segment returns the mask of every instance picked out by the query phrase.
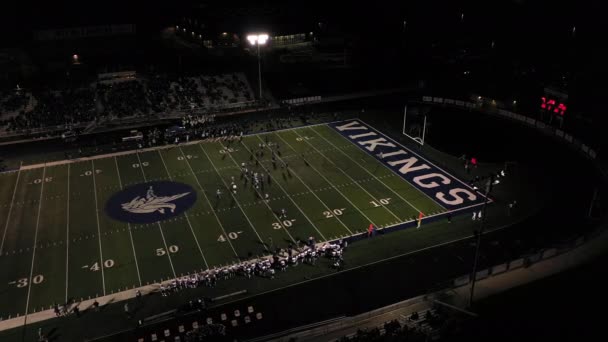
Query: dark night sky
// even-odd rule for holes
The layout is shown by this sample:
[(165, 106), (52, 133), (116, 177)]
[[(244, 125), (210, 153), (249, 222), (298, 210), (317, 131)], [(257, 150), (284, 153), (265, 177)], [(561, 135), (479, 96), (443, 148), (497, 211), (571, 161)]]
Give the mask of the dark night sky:
[[(312, 26), (318, 21), (326, 22), (361, 39), (362, 44), (371, 48), (392, 45), (401, 32), (403, 19), (407, 20), (412, 38), (430, 42), (436, 40), (450, 41), (452, 36), (465, 37), (472, 36), (483, 37), (482, 41), (496, 39), (498, 44), (511, 46), (515, 49), (524, 50), (540, 46), (558, 54), (562, 53), (563, 39), (568, 37), (572, 27), (576, 26), (578, 40), (582, 43), (580, 53), (582, 59), (596, 62), (587, 64), (601, 67), (603, 58), (608, 50), (605, 43), (608, 31), (603, 16), (604, 11), (601, 2), (592, 0), (539, 1), (523, 0), (472, 1), (444, 0), (404, 1), (386, 1), (306, 0), (261, 0), (256, 1), (165, 0), (9, 0), (1, 1), (0, 20), (0, 47), (18, 45), (29, 38), (33, 29), (120, 23), (136, 23), (140, 32), (145, 27), (171, 24), (183, 14), (191, 13), (188, 5), (204, 3), (209, 6), (235, 6), (282, 7), (281, 13), (291, 12), (310, 21)], [(465, 25), (459, 25), (461, 11), (465, 13)]]
[[(357, 22), (364, 27), (374, 23), (382, 23), (389, 19), (402, 16), (415, 12), (408, 20), (414, 23), (433, 23), (435, 27), (442, 26), (440, 21), (450, 19), (457, 21), (452, 14), (464, 11), (466, 20), (474, 20), (493, 28), (509, 22), (512, 29), (525, 29), (526, 24), (537, 24), (534, 30), (552, 30), (555, 26), (575, 22), (581, 27), (599, 28), (602, 10), (600, 2), (587, 0), (581, 1), (532, 1), (528, 0), (492, 1), (452, 1), (438, 0), (416, 1), (349, 1), (339, 0), (329, 1), (310, 0), (305, 2), (289, 0), (240, 1), (235, 0), (230, 2), (222, 1), (215, 2), (225, 5), (245, 3), (260, 6), (290, 3), (296, 6), (306, 6), (313, 9), (315, 14), (322, 18), (328, 16), (336, 17), (340, 20)], [(3, 26), (15, 25), (14, 29), (24, 26), (56, 26), (130, 20), (140, 22), (156, 20), (164, 15), (170, 15), (189, 3), (197, 3), (192, 0), (122, 0), (106, 0), (102, 1), (90, 0), (60, 0), (56, 1), (26, 0), (3, 1)], [(214, 5), (214, 1), (197, 1), (205, 3)]]

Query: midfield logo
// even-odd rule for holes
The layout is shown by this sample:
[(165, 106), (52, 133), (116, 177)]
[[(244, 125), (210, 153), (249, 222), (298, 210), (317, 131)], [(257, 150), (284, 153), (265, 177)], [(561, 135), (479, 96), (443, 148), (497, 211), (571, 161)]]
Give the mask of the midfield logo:
[(177, 182), (165, 181), (158, 181), (139, 184), (126, 188), (115, 194), (107, 201), (105, 210), (108, 215), (115, 220), (132, 223), (150, 223), (169, 219), (178, 216), (193, 206), (197, 199), (197, 192), (189, 185)]
[(123, 203), (122, 206), (123, 210), (133, 213), (141, 214), (150, 213), (157, 211), (165, 215), (165, 208), (169, 208), (171, 213), (175, 212), (176, 205), (170, 202), (188, 195), (190, 192), (175, 195), (171, 196), (159, 197), (154, 194), (152, 185), (150, 186), (144, 199), (139, 196), (136, 197), (128, 203)]

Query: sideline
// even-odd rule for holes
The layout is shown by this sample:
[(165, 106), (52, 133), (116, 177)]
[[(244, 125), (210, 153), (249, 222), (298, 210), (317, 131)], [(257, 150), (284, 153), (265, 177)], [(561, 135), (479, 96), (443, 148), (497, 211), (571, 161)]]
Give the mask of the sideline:
[[(239, 301), (296, 286), (321, 279), (329, 277), (342, 273), (370, 266), (387, 261), (418, 253), (427, 250), (448, 245), (472, 238), (475, 235), (469, 235), (464, 237), (440, 243), (386, 258), (336, 272), (331, 273), (269, 290), (257, 293), (244, 297), (222, 303), (221, 306), (230, 304)], [(85, 300), (71, 304), (67, 309), (71, 310), (76, 307), (83, 311), (91, 307), (96, 300), (102, 306), (112, 303), (128, 300), (136, 297), (136, 290), (140, 291), (142, 295), (157, 292), (161, 285), (165, 285), (170, 284), (172, 280), (168, 280), (164, 282), (152, 284), (100, 297)], [(53, 309), (28, 314), (27, 324), (30, 324), (56, 318), (55, 314)], [(24, 316), (21, 316), (0, 321), (0, 331), (21, 327), (25, 324)], [(517, 221), (484, 231), (483, 234), (486, 235), (503, 230), (528, 218), (528, 216), (524, 216)], [(318, 243), (319, 246), (325, 243)], [(268, 257), (259, 259), (267, 259)]]
[[(328, 324), (306, 331), (296, 328), (266, 336), (268, 341), (279, 342), (286, 342), (294, 338), (298, 341), (329, 341), (337, 341), (361, 328), (368, 329), (376, 327), (381, 327), (384, 323), (395, 319), (401, 321), (416, 311), (420, 312), (431, 309), (437, 298), (449, 296), (439, 304), (448, 306), (457, 311), (468, 310), (466, 314), (474, 314), (468, 306), (470, 283), (445, 289), (429, 294), (411, 298), (403, 301), (354, 316), (343, 319), (336, 323)], [(567, 252), (541, 260), (527, 267), (521, 267), (509, 270), (505, 272), (490, 275), (486, 278), (476, 281), (475, 302), (501, 293), (517, 287), (537, 281), (582, 265), (605, 253), (608, 249), (608, 230), (604, 230), (598, 235), (579, 246), (573, 248)], [(267, 340), (263, 338), (258, 338), (253, 340)]]
[[(238, 136), (227, 136), (229, 137), (208, 138), (204, 139), (192, 140), (188, 142), (181, 142), (177, 145), (173, 144), (165, 144), (167, 145), (149, 147), (138, 149), (130, 149), (130, 150), (98, 155), (87, 157), (82, 157), (70, 159), (65, 159), (56, 161), (27, 165), (21, 165), (19, 169), (4, 171), (7, 172), (13, 172), (19, 170), (26, 170), (40, 168), (45, 166), (54, 166), (80, 162), (85, 161), (122, 156), (139, 153), (155, 151), (183, 146), (195, 145), (200, 143), (224, 141), (224, 140), (238, 138)], [(267, 134), (275, 132), (288, 131), (310, 127), (320, 126), (345, 121), (343, 120), (339, 120), (330, 122), (293, 127), (252, 133), (243, 134), (243, 137)]]

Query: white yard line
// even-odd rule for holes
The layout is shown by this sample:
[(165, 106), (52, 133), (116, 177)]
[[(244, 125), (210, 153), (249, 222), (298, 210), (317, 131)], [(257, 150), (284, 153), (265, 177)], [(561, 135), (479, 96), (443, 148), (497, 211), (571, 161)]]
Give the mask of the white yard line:
[[(320, 199), (316, 193), (301, 179), (294, 170), (290, 168), (292, 172), (309, 191), (311, 193), (320, 201), (327, 210), (331, 211), (332, 209), (329, 208), (324, 201)], [(353, 232), (347, 227), (337, 215), (333, 215), (334, 218), (338, 220), (347, 231), (351, 234), (353, 234)], [(298, 152), (284, 139), (278, 134), (275, 134), (278, 138), (282, 140), (287, 146), (296, 153)], [(317, 172), (316, 169), (313, 168), (314, 171)], [(281, 156), (278, 158), (282, 160)], [(259, 136), (257, 137), (261, 140)]]
[(338, 121), (333, 121), (315, 124), (306, 125), (302, 126), (286, 128), (279, 129), (261, 132), (251, 133), (242, 135), (244, 136), (242, 137), (257, 135), (269, 134), (273, 134), (278, 132), (289, 131), (305, 128), (309, 127), (322, 126), (334, 123), (343, 122), (349, 120), (336, 120)]
[(41, 210), (42, 206), (43, 192), (44, 189), (46, 166), (43, 170), (39, 200), (38, 210), (35, 228), (34, 242), (33, 247), (32, 258), (30, 272), (28, 283), (28, 287), (26, 303), (24, 313), (25, 311), (25, 322), (27, 322), (27, 318), (32, 284), (34, 267), (35, 261), (35, 256), (37, 248), (37, 238), (40, 219)]
[[(131, 244), (135, 262), (139, 284), (141, 286), (142, 286), (142, 282), (140, 273), (136, 251), (134, 245), (134, 241), (132, 233), (132, 229), (130, 223), (128, 223), (127, 222), (130, 239)], [(121, 177), (116, 157), (114, 157), (115, 164), (120, 188), (122, 191), (123, 187)]]
[[(292, 241), (296, 244), (296, 241), (287, 229), (280, 218), (279, 217), (272, 209), (266, 201), (262, 201), (268, 209), (273, 215), (282, 228)], [(236, 166), (238, 166), (238, 164), (232, 156), (231, 153), (227, 153), (227, 154)], [(255, 190), (258, 195), (260, 199), (263, 199), (263, 196), (257, 189)], [(220, 144), (224, 150), (226, 148), (220, 141)]]
[(70, 169), (72, 165), (68, 164), (67, 181), (67, 199), (66, 204), (67, 202), (66, 217), (66, 266), (65, 289), (65, 301), (67, 304), (69, 297), (68, 297), (69, 277), (69, 233), (70, 223), (69, 219), (70, 211)]
[(100, 261), (102, 279), (103, 289), (103, 294), (106, 295), (106, 291), (104, 265), (104, 261), (102, 249), (101, 236), (100, 225), (99, 214), (97, 194), (94, 160), (91, 160), (92, 169), (93, 183), (93, 188), (95, 204), (95, 210), (97, 226), (99, 247)]
[[(221, 176), (211, 159), (207, 153), (204, 149), (200, 143), (199, 145), (198, 145), (205, 155), (213, 167), (225, 186), (232, 197), (247, 221), (254, 232), (263, 246), (267, 246), (266, 245), (262, 239), (247, 215), (245, 213), (242, 207), (232, 192), (232, 191), (226, 182)], [(229, 238), (226, 234), (226, 239), (230, 239)]]
[[(179, 147), (181, 153), (198, 185), (210, 208), (210, 210), (214, 215), (222, 231), (227, 238), (228, 235), (216, 212), (213, 208), (213, 206), (207, 196), (204, 189), (201, 184), (192, 167), (185, 155), (181, 147)], [(232, 240), (228, 238), (227, 240), (236, 257), (238, 257), (238, 254), (235, 249), (231, 241)]]
[[(377, 224), (370, 218), (358, 207), (345, 195), (328, 179), (327, 179), (325, 175), (319, 171), (310, 163), (309, 162), (309, 166), (319, 175), (337, 192), (345, 199), (364, 217), (371, 223), (375, 226), (377, 226)], [(287, 143), (285, 139), (284, 139), (278, 134), (275, 135), (285, 142), (295, 151), (292, 146)], [(349, 184), (353, 184), (352, 182)]]
[[(279, 291), (329, 277), (351, 271), (364, 268), (391, 260), (397, 259), (402, 257), (416, 254), (421, 252), (456, 243), (470, 239), (474, 237), (474, 235), (469, 235), (463, 237), (417, 249), (400, 254), (384, 258), (379, 260), (356, 266), (347, 268), (333, 273), (326, 274), (284, 286), (253, 294), (252, 295), (229, 301), (222, 303), (222, 306), (226, 307), (233, 303), (246, 300), (246, 299), (258, 297), (262, 295)], [(504, 230), (513, 224), (507, 224), (496, 228), (482, 232), (482, 235), (486, 235)]]
[[(324, 154), (320, 152), (321, 155), (331, 163), (334, 167), (340, 171), (350, 179), (352, 180), (350, 181), (356, 182), (355, 181), (348, 173), (343, 170), (329, 158)], [(378, 199), (374, 196), (360, 184), (358, 182), (357, 185), (375, 201), (378, 203)], [(398, 217), (395, 213), (385, 206), (383, 206), (383, 208), (401, 223), (402, 219)], [(308, 145), (312, 146), (315, 150), (319, 150), (316, 147), (307, 140), (303, 138), (303, 142), (304, 140)], [(303, 137), (298, 133), (300, 132), (295, 132), (298, 136)]]
[(21, 170), (20, 168), (17, 174), (17, 179), (14, 188), (10, 205), (8, 214), (7, 215), (7, 219), (4, 230), (1, 243), (0, 244), (0, 255), (2, 255), (4, 242), (5, 242), (5, 239), (9, 224), (15, 197), (16, 196), (16, 192), (18, 185), (20, 177)]
[[(320, 279), (330, 277), (336, 274), (347, 272), (402, 257), (415, 254), (424, 251), (470, 239), (475, 236), (470, 235), (444, 242), (410, 251), (364, 264), (352, 267), (347, 269), (294, 283), (281, 287), (268, 290), (238, 299), (227, 301), (221, 305), (225, 306), (235, 302), (282, 290), (288, 288), (311, 282)], [(106, 303), (114, 303), (130, 299), (135, 297), (135, 292), (130, 290), (115, 293), (104, 297), (91, 298), (90, 300), (85, 301), (80, 304), (81, 308), (85, 308), (92, 304), (94, 300), (98, 300), (103, 306)], [(28, 324), (24, 319), (25, 316), (22, 316), (0, 321), (0, 331), (11, 329)], [(30, 324), (55, 319), (55, 316), (52, 310), (45, 310), (29, 315), (34, 317)], [(523, 220), (524, 219), (497, 227), (484, 230), (483, 235), (487, 235), (501, 231)], [(158, 291), (158, 283), (146, 286), (140, 287), (141, 293), (150, 293)]]
[[(188, 223), (191, 232), (193, 236), (199, 251), (207, 269), (209, 269), (209, 266), (206, 259), (195, 233), (187, 213), (185, 212), (184, 211), (184, 215)], [(158, 150), (159, 154), (165, 170), (169, 178), (169, 180), (173, 180), (170, 173), (167, 167), (161, 152)], [(184, 159), (186, 159), (185, 157), (184, 155)], [(181, 147), (180, 150), (181, 152)]]
[[(287, 197), (302, 214), (318, 233), (325, 242), (327, 239), (321, 232), (318, 228), (300, 207), (293, 199), (289, 194), (273, 176), (272, 176), (270, 171), (264, 167), (262, 162), (259, 162), (259, 164), (264, 170), (273, 180), (274, 184), (278, 185), (279, 187)], [(253, 155), (255, 159), (259, 161), (259, 160), (252, 151), (249, 150), (245, 144), (241, 140), (241, 143), (248, 152)], [(284, 221), (279, 219), (279, 223), (287, 232), (287, 230), (282, 221)], [(268, 148), (268, 147), (261, 138), (257, 136), (258, 139)], [(294, 176), (295, 175), (301, 180), (294, 172)], [(268, 206), (267, 201), (263, 201), (267, 204)]]
[[(163, 242), (167, 257), (168, 257), (171, 268), (173, 274), (173, 278), (177, 278), (177, 277), (171, 257), (169, 251), (163, 231), (160, 222), (157, 222), (157, 223), (161, 236)], [(148, 182), (144, 172), (142, 163), (139, 155), (139, 151), (136, 151), (136, 155), (138, 160), (140, 170), (141, 170), (143, 178), (144, 178), (144, 182)]]
[[(414, 205), (404, 198), (397, 192), (390, 187), (375, 175), (368, 170), (341, 149), (319, 133), (318, 131), (313, 128), (311, 130), (313, 131), (320, 137), (328, 143), (333, 146), (341, 153), (347, 157), (356, 164), (362, 169), (374, 178), (392, 192), (414, 209), (418, 212), (423, 212), (414, 206)], [(387, 168), (389, 167), (382, 162), (378, 162)], [(358, 148), (355, 143), (349, 140), (354, 146)], [(415, 189), (419, 192), (421, 191), (413, 187)], [(360, 152), (365, 153), (364, 150)], [(407, 184), (411, 186), (408, 182)], [(344, 139), (347, 140), (349, 139)]]

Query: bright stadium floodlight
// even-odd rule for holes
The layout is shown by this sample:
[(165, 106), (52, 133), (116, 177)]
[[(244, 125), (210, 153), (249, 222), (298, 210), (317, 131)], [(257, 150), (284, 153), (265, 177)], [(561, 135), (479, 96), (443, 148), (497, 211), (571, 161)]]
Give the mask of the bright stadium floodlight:
[(267, 34), (262, 34), (258, 35), (258, 45), (262, 45), (266, 44), (267, 41), (269, 37)]
[(267, 34), (250, 34), (252, 35), (247, 35), (247, 39), (250, 43), (252, 45), (257, 45), (258, 65), (259, 90), (259, 94), (260, 102), (262, 99), (262, 93), (261, 70), (261, 62), (260, 49), (260, 45), (265, 45), (269, 39), (269, 35)]
[(253, 45), (265, 45), (269, 38), (268, 34), (253, 34), (247, 36), (247, 40)]

